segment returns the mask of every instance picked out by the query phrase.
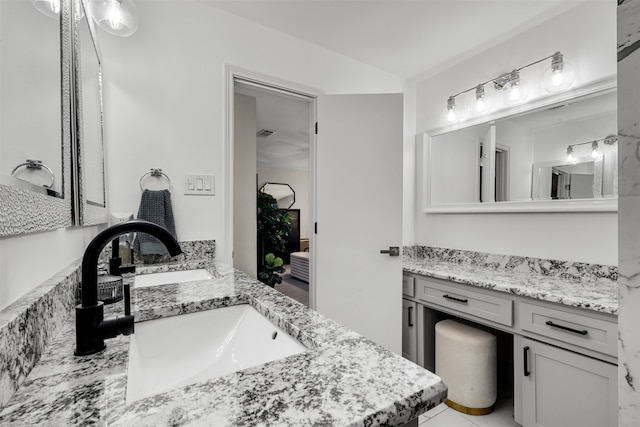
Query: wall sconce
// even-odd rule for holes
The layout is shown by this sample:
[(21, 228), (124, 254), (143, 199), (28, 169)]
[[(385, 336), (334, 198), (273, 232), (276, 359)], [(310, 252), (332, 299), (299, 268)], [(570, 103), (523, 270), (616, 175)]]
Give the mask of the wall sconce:
[(617, 135), (609, 135), (602, 139), (591, 141), (574, 144), (567, 146), (567, 157), (566, 159), (567, 163), (575, 163), (578, 159), (573, 155), (574, 151), (574, 148), (582, 145), (591, 144), (591, 154), (592, 158), (597, 159), (601, 158), (603, 154), (600, 150), (599, 142), (605, 145), (612, 145), (617, 143), (618, 139)]
[(132, 0), (89, 0), (89, 8), (91, 16), (98, 26), (109, 33), (117, 36), (128, 37), (136, 32), (139, 24), (138, 20), (137, 9)]
[(506, 73), (451, 96), (447, 99), (447, 108), (445, 112), (444, 121), (449, 124), (455, 123), (461, 119), (459, 110), (456, 110), (455, 97), (475, 89), (475, 97), (470, 109), (471, 114), (478, 116), (490, 112), (492, 107), (492, 99), (486, 91), (485, 86), (491, 83), (495, 91), (501, 94), (503, 103), (509, 106), (519, 105), (527, 100), (530, 88), (528, 82), (521, 78), (520, 71), (543, 61), (551, 59), (551, 64), (542, 75), (541, 83), (543, 88), (550, 93), (555, 93), (569, 88), (575, 80), (576, 75), (574, 66), (564, 61), (563, 55), (558, 51), (551, 55)]

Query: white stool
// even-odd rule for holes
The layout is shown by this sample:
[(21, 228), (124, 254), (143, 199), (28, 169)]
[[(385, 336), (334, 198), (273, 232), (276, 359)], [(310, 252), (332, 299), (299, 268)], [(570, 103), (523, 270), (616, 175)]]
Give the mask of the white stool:
[(454, 320), (449, 319), (438, 322), (435, 326), (436, 337), (435, 342), (436, 355), (435, 360), (436, 373), (448, 387), (448, 398), (445, 403), (449, 406), (463, 413), (474, 415), (483, 415), (492, 412), (497, 397), (497, 372), (496, 353), (497, 343), (496, 336), (483, 330), (475, 328)]

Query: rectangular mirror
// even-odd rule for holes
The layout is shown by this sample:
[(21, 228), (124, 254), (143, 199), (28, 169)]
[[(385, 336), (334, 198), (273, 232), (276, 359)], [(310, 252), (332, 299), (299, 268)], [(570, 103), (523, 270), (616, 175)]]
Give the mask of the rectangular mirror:
[(617, 94), (614, 87), (606, 87), (526, 112), (446, 132), (435, 132), (431, 135), (425, 135), (425, 212), (506, 211), (617, 210)]
[(3, 204), (0, 221), (0, 235), (10, 235), (65, 227), (72, 225), (71, 158), (71, 37), (70, 0), (61, 0), (57, 10), (38, 10), (30, 2), (10, 0), (0, 2), (0, 138), (0, 195)]
[(89, 14), (87, 1), (83, 0), (77, 4), (84, 10), (79, 20), (75, 21), (74, 30), (74, 91), (76, 99), (75, 119), (76, 118), (75, 137), (77, 164), (76, 181), (77, 207), (76, 213), (78, 225), (91, 225), (107, 222), (104, 157), (102, 86), (102, 60), (95, 25)]

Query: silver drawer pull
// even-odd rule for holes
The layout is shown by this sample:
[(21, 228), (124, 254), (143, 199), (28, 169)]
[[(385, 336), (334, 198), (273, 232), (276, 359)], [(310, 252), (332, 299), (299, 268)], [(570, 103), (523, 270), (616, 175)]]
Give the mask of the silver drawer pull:
[(579, 330), (564, 326), (556, 324), (551, 321), (546, 321), (546, 325), (556, 328), (564, 330), (570, 332), (582, 335), (587, 335), (589, 331), (585, 330)]
[(468, 299), (464, 299), (458, 298), (445, 294), (444, 296), (443, 294), (443, 298), (461, 303), (466, 304), (468, 303)]

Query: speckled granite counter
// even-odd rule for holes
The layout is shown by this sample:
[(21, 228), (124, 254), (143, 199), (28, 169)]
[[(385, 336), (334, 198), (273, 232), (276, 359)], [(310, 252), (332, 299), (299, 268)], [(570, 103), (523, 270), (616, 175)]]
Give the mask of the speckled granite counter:
[(503, 292), (587, 309), (610, 314), (617, 315), (618, 305), (617, 268), (612, 266), (564, 262), (521, 257), (497, 255), (438, 248), (414, 247), (404, 249), (403, 270), (412, 273)]
[[(224, 265), (216, 264), (214, 278), (209, 280), (137, 289), (132, 292), (133, 311), (139, 321), (247, 302), (306, 346), (307, 352), (137, 401), (129, 405), (125, 404), (127, 358), (129, 338), (121, 336), (107, 341), (107, 350), (87, 357), (73, 357), (75, 342), (73, 315), (68, 321), (0, 415), (0, 425), (83, 425), (87, 424), (153, 426), (190, 424), (224, 426), (296, 426), (315, 425), (348, 426), (402, 425), (443, 401), (446, 396), (446, 388), (437, 376), (402, 358), (273, 290)], [(108, 311), (122, 309), (115, 303)]]

